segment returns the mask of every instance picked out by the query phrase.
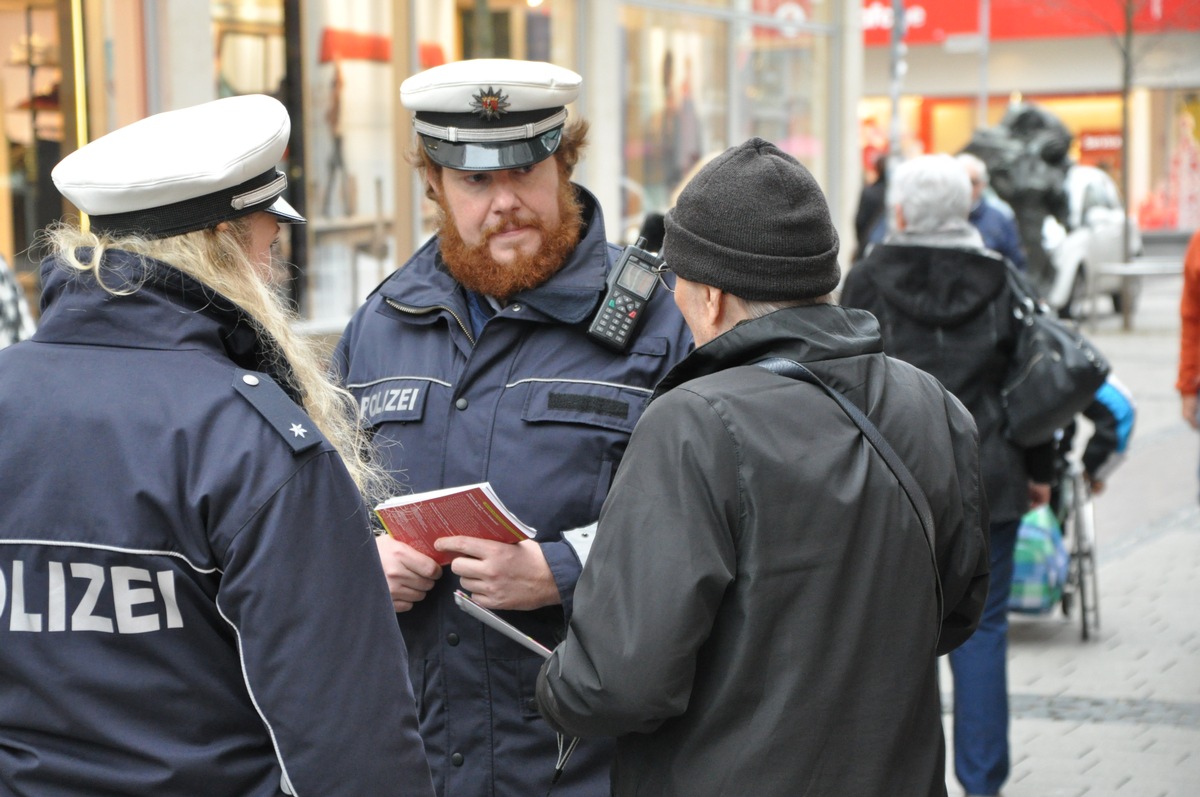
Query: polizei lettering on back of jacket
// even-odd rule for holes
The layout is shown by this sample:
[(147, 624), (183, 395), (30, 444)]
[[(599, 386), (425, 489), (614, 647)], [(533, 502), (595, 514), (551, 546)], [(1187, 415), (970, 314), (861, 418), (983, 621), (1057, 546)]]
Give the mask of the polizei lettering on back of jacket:
[(183, 620), (176, 597), (174, 572), (170, 570), (151, 571), (143, 568), (124, 566), (103, 566), (89, 563), (48, 561), (45, 573), (27, 567), (24, 561), (15, 559), (8, 573), (0, 566), (0, 629), (15, 632), (36, 632), (89, 631), (105, 633), (136, 634), (183, 627)]

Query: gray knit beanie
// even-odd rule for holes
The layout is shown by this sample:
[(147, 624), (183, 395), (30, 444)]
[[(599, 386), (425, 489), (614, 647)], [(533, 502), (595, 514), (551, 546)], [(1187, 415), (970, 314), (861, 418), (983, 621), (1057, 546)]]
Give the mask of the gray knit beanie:
[(826, 199), (812, 174), (798, 161), (763, 139), (753, 138), (739, 146), (732, 147), (705, 166), (684, 188), (674, 208), (666, 214), (662, 255), (669, 269), (687, 280), (715, 287), (746, 300), (779, 301), (821, 297), (837, 288), (841, 274), (837, 259), (839, 240), (831, 219)]

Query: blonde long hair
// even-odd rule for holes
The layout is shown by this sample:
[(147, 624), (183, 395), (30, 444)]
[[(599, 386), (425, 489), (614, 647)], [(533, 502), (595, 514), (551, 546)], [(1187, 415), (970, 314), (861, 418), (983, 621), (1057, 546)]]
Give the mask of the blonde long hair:
[[(127, 235), (113, 237), (86, 232), (65, 223), (57, 223), (40, 233), (40, 243), (70, 269), (92, 275), (104, 289), (116, 295), (135, 293), (139, 285), (108, 285), (102, 264), (106, 250), (119, 250), (164, 262), (187, 274), (240, 307), (255, 326), (266, 351), (277, 374), (291, 381), (286, 387), (299, 396), (302, 407), (338, 452), (367, 503), (371, 505), (393, 493), (396, 484), (377, 460), (368, 437), (359, 422), (358, 407), (352, 395), (332, 380), (322, 352), (316, 342), (297, 334), (291, 327), (297, 316), (260, 276), (248, 253), (250, 223), (247, 216), (230, 221), (223, 229), (212, 228), (161, 239)], [(80, 248), (91, 249), (85, 260), (80, 258)]]

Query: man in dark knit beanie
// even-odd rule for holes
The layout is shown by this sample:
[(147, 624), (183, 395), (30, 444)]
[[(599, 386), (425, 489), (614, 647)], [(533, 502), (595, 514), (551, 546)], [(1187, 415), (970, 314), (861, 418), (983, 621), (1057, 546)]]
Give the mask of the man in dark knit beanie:
[(663, 257), (676, 274), (694, 282), (702, 282), (747, 300), (778, 301), (818, 298), (836, 289), (841, 275), (837, 260), (839, 241), (823, 192), (810, 172), (794, 158), (763, 139), (753, 138), (715, 158), (687, 184), (674, 208), (666, 215)]
[[(613, 795), (850, 795), (864, 797), (945, 795), (944, 748), (936, 657), (960, 645), (974, 631), (987, 589), (986, 508), (981, 500), (975, 427), (970, 415), (932, 376), (884, 354), (874, 316), (829, 302), (839, 278), (838, 242), (822, 191), (804, 166), (765, 140), (753, 139), (718, 156), (691, 181), (666, 219), (665, 266), (676, 272), (675, 297), (698, 346), (660, 382), (628, 445), (601, 514), (594, 545), (578, 583), (567, 635), (540, 671), (536, 698), (543, 717), (561, 733), (617, 736)], [(910, 494), (832, 393), (759, 364), (769, 358), (794, 361), (868, 417), (912, 475)], [(925, 517), (913, 509), (927, 501)]]

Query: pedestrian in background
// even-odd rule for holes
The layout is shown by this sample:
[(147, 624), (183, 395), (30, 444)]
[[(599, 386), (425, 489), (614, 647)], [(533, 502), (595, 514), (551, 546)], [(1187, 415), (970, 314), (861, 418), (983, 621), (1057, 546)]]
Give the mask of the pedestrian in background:
[(1027, 262), (1014, 216), (1011, 209), (990, 191), (988, 170), (985, 162), (971, 153), (959, 153), (957, 160), (967, 172), (971, 187), (971, 208), (968, 218), (970, 222), (980, 233), (984, 246), (1004, 256), (1020, 271), (1025, 271)]
[(1179, 367), (1176, 388), (1180, 392), (1182, 416), (1193, 429), (1200, 429), (1197, 394), (1200, 389), (1200, 230), (1192, 235), (1184, 257), (1184, 280), (1180, 306), (1181, 328)]
[[(586, 123), (567, 124), (567, 106), (578, 97), (580, 77), (548, 63), (486, 59), (446, 64), (412, 76), (401, 86), (401, 102), (415, 114), (416, 158), (428, 195), (439, 206), (439, 231), (356, 312), (337, 348), (336, 360), (347, 385), (358, 397), (388, 467), (416, 492), (489, 481), (505, 505), (538, 531), (537, 539), (510, 545), (458, 536), (437, 544), (457, 556), (447, 568), (389, 536), (378, 537), (378, 548), (408, 647), (426, 745), (438, 794), (462, 797), (544, 794), (559, 758), (556, 734), (539, 718), (533, 697), (540, 657), (457, 609), (453, 592), (460, 587), (547, 647), (561, 638), (590, 536), (576, 535), (576, 548), (562, 533), (595, 523), (634, 426), (655, 385), (686, 352), (692, 339), (665, 289), (654, 292), (641, 313), (642, 325), (624, 350), (613, 350), (587, 334), (621, 249), (609, 244), (599, 203), (570, 179), (586, 140)], [(611, 739), (581, 743), (554, 792), (557, 797), (610, 794)]]
[(934, 375), (971, 411), (978, 428), (983, 476), (990, 516), (990, 592), (979, 628), (971, 639), (949, 656), (954, 679), (954, 745), (956, 774), (969, 795), (997, 795), (1009, 772), (1008, 713), (1006, 662), (1007, 605), (1012, 575), (1014, 546), (1021, 517), (1032, 507), (1047, 502), (1053, 470), (1053, 443), (1026, 450), (1007, 440), (999, 388), (1011, 365), (1018, 330), (1005, 260), (986, 250), (978, 232), (970, 225), (971, 185), (964, 169), (950, 155), (929, 155), (908, 160), (894, 169), (888, 195), (895, 231), (847, 274), (841, 304), (868, 310), (880, 320), (884, 351)]
[[(881, 797), (945, 795), (945, 763), (936, 657), (964, 642), (977, 622), (987, 588), (986, 524), (974, 424), (963, 406), (929, 375), (885, 355), (875, 318), (831, 303), (840, 278), (837, 238), (823, 193), (805, 166), (763, 139), (752, 139), (714, 159), (688, 185), (666, 218), (665, 259), (677, 275), (675, 299), (699, 346), (663, 380), (638, 424), (601, 516), (594, 549), (579, 583), (567, 635), (538, 678), (538, 705), (550, 724), (568, 734), (619, 736), (612, 794), (692, 797), (696, 795), (847, 795)], [(868, 416), (894, 448), (928, 501), (937, 533), (930, 537), (897, 477), (844, 409), (827, 392), (755, 364), (772, 356), (797, 361)]]
[(152, 116), (96, 140), (65, 158), (51, 173), (56, 187), (90, 218), (90, 230), (60, 224), (44, 236), (51, 253), (42, 265), (43, 315), (34, 338), (0, 351), (0, 484), (0, 669), (0, 793), (22, 797), (146, 796), (431, 795), (405, 662), (405, 650), (374, 551), (363, 490), (370, 496), (385, 479), (361, 453), (363, 445), (351, 397), (328, 381), (323, 363), (289, 328), (293, 317), (274, 291), (282, 272), (271, 256), (281, 223), (304, 222), (281, 196), (288, 181), (276, 167), (288, 142), (290, 123), (284, 106), (268, 96), (242, 96)]
[[(1137, 414), (1137, 409), (1130, 390), (1111, 373), (1103, 385), (1098, 389), (1089, 405), (1080, 413), (1091, 422), (1092, 429), (1079, 457), (1089, 489), (1095, 496), (1103, 493), (1112, 474), (1124, 461), (1132, 438)], [(1056, 483), (1066, 472), (1067, 458), (1075, 447), (1075, 436), (1079, 425), (1073, 421), (1056, 441), (1057, 468)]]
[(0, 348), (7, 346), (30, 337), (34, 332), (35, 324), (22, 288), (15, 275), (4, 258), (0, 255)]
[(855, 262), (864, 256), (867, 246), (882, 240), (887, 230), (886, 198), (890, 157), (885, 153), (881, 153), (874, 163), (876, 176), (872, 182), (863, 187), (860, 196), (855, 218), (856, 247), (852, 258)]

